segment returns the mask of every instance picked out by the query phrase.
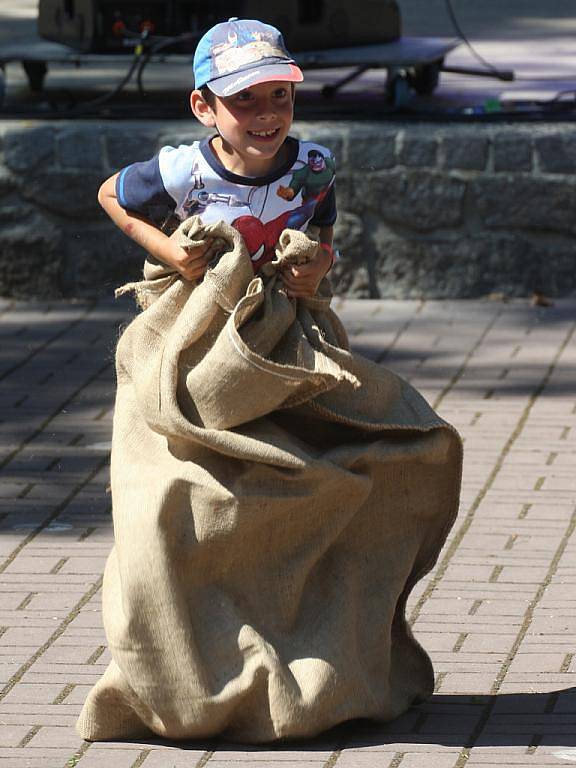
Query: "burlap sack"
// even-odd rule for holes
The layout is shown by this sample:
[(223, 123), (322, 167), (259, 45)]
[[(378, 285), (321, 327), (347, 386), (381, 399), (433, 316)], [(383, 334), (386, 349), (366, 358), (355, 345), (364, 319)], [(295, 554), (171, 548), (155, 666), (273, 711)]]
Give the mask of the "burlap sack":
[(279, 243), (276, 262), (255, 278), (246, 248), (237, 232), (224, 224), (204, 228), (196, 218), (181, 225), (182, 243), (217, 237), (215, 249), (226, 251), (196, 287), (157, 265), (147, 265), (145, 281), (134, 286), (144, 310), (123, 333), (117, 348), (118, 385), (113, 434), (112, 484), (115, 543), (104, 572), (104, 622), (113, 661), (89, 694), (77, 725), (85, 739), (135, 738), (153, 733), (172, 738), (224, 737), (250, 742), (310, 736), (351, 718), (392, 719), (433, 692), (433, 670), (428, 655), (415, 640), (405, 620), (405, 602), (416, 581), (433, 566), (457, 511), (461, 469), (461, 443), (455, 431), (437, 416), (412, 387), (386, 369), (349, 352), (345, 331), (332, 311), (326, 282), (314, 299), (293, 301), (284, 294), (278, 272), (287, 261), (305, 261), (318, 245), (301, 233), (285, 231)]

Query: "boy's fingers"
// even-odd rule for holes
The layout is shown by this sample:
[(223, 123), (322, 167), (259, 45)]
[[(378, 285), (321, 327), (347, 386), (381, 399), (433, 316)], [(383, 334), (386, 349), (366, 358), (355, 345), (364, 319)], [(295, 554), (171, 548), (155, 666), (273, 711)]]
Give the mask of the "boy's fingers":
[(317, 276), (317, 272), (309, 272), (303, 273), (291, 271), (283, 273), (284, 280), (285, 278), (293, 282), (300, 283), (309, 282), (313, 282)]
[(202, 255), (208, 251), (211, 247), (213, 243), (213, 238), (210, 238), (200, 245), (191, 245), (183, 246), (183, 250), (190, 255)]
[(206, 251), (188, 254), (183, 263), (187, 266), (207, 264), (210, 259), (210, 254)]
[(293, 282), (285, 281), (284, 285), (289, 295), (294, 296), (299, 296), (314, 295), (316, 291), (316, 285), (311, 283), (307, 283)]
[(305, 277), (310, 274), (315, 272), (316, 270), (312, 264), (308, 263), (302, 265), (292, 266), (290, 271), (294, 276), (301, 277)]
[(196, 259), (191, 262), (181, 263), (178, 270), (183, 277), (190, 280), (198, 278), (205, 274), (208, 264), (208, 260), (203, 258), (204, 259)]

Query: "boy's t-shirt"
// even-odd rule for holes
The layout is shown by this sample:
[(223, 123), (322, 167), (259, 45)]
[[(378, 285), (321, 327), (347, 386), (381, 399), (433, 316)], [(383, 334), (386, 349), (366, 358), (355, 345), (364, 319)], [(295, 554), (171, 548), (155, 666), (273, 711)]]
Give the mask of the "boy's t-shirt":
[(250, 253), (255, 269), (273, 258), (275, 245), (284, 228), (303, 230), (309, 225), (330, 226), (337, 220), (334, 188), (335, 162), (330, 150), (314, 142), (303, 142), (288, 136), (286, 140), (287, 158), (285, 164), (267, 177), (243, 177), (226, 170), (211, 149), (209, 139), (177, 147), (165, 146), (150, 160), (132, 164), (120, 172), (116, 184), (117, 199), (121, 206), (160, 224), (173, 214), (181, 221), (192, 215), (199, 215), (204, 223), (209, 224), (222, 220), (232, 225), (241, 233)]

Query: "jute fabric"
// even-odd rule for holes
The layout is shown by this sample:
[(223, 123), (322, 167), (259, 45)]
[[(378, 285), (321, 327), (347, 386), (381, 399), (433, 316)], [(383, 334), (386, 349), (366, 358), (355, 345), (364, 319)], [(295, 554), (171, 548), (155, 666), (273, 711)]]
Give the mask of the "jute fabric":
[(302, 233), (285, 230), (278, 245), (276, 261), (255, 278), (246, 248), (235, 230), (223, 224), (205, 227), (195, 217), (182, 224), (178, 236), (184, 246), (215, 237), (214, 251), (222, 254), (197, 286), (157, 265), (146, 264), (145, 280), (132, 286), (143, 309), (124, 331), (117, 346), (117, 396), (114, 417), (111, 474), (115, 543), (106, 565), (103, 588), (103, 619), (113, 661), (87, 698), (78, 723), (79, 734), (91, 741), (156, 735), (179, 739), (214, 736), (253, 743), (311, 736), (350, 718), (392, 719), (432, 693), (434, 677), (430, 658), (414, 637), (405, 618), (406, 600), (416, 581), (433, 566), (457, 512), (461, 471), (461, 440), (412, 387), (389, 370), (350, 352), (345, 330), (330, 307), (331, 296), (325, 280), (314, 298), (296, 300), (286, 297), (278, 271), (289, 262), (305, 262), (318, 244)]

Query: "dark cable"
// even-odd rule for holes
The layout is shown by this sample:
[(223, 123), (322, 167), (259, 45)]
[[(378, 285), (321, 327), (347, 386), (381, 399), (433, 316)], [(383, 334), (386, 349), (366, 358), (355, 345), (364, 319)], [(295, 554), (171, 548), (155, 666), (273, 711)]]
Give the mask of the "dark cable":
[(98, 97), (81, 103), (66, 112), (67, 116), (82, 114), (88, 107), (88, 109), (106, 104), (121, 92), (131, 79), (143, 55), (143, 46), (149, 33), (146, 31), (140, 36), (140, 42), (135, 48), (131, 63), (126, 73), (123, 77), (111, 91)]
[(143, 90), (142, 77), (144, 69), (154, 55), (165, 49), (182, 42), (188, 42), (192, 38), (199, 38), (196, 34), (185, 33), (172, 37), (159, 37), (151, 38), (147, 29), (141, 35), (129, 35), (138, 39), (138, 43), (135, 47), (131, 63), (126, 73), (116, 86), (109, 92), (98, 97), (81, 103), (65, 112), (67, 116), (80, 116), (93, 108), (107, 104), (125, 88), (136, 72), (138, 91), (141, 98), (145, 95)]
[(473, 46), (462, 29), (456, 17), (452, 4), (452, 0), (445, 0), (447, 11), (450, 19), (458, 36), (463, 42), (478, 61), (499, 79), (505, 81), (511, 81), (515, 79), (514, 72), (510, 70), (500, 70), (494, 66), (480, 55)]
[(200, 36), (192, 33), (184, 33), (177, 36), (166, 38), (161, 38), (147, 49), (141, 58), (137, 70), (136, 78), (138, 91), (141, 98), (144, 98), (145, 94), (142, 81), (144, 69), (150, 62), (152, 58), (163, 50), (183, 42), (190, 42), (193, 40), (198, 40)]

